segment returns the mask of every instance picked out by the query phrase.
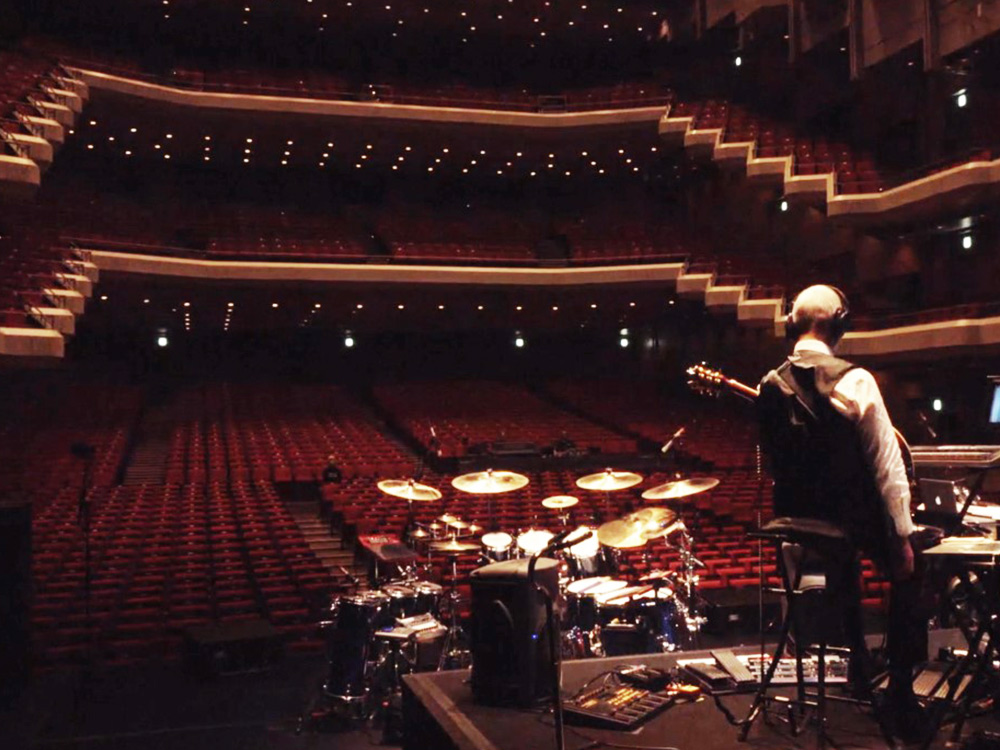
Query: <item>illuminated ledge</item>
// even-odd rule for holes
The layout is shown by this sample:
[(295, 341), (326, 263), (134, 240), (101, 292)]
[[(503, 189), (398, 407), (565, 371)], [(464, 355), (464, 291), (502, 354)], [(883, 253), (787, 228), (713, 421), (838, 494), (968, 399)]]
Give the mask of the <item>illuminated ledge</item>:
[(675, 141), (682, 140), (684, 147), (709, 151), (715, 161), (732, 164), (744, 163), (748, 178), (774, 181), (780, 184), (786, 197), (824, 205), (828, 217), (859, 221), (904, 220), (920, 211), (932, 210), (943, 211), (972, 202), (987, 200), (1000, 194), (1000, 160), (961, 164), (880, 192), (837, 194), (835, 174), (794, 175), (794, 158), (790, 156), (756, 157), (756, 141), (734, 143), (722, 142), (724, 132), (722, 128), (693, 129), (693, 117), (670, 117), (669, 110), (660, 120), (658, 131), (663, 138)]
[(64, 337), (56, 331), (47, 329), (21, 328), (15, 327), (0, 327), (0, 355), (39, 357), (54, 357), (61, 358), (64, 354)]
[(195, 91), (141, 81), (90, 70), (74, 68), (73, 72), (93, 89), (109, 91), (184, 106), (234, 110), (434, 122), (512, 126), (538, 128), (565, 128), (650, 122), (656, 123), (663, 114), (664, 105), (621, 109), (596, 110), (584, 112), (550, 113), (517, 112), (476, 108), (330, 100), (301, 97)]
[(676, 282), (684, 270), (684, 262), (575, 268), (538, 268), (316, 263), (216, 261), (89, 250), (93, 261), (102, 273), (111, 272), (220, 281), (278, 281), (399, 284), (485, 285), (492, 286), (561, 286), (663, 282)]
[(934, 350), (965, 349), (1000, 345), (1000, 316), (979, 319), (963, 319), (905, 326), (870, 332), (851, 332), (846, 334), (838, 348), (838, 353), (856, 356), (898, 354)]
[(29, 196), (34, 194), (41, 182), (41, 171), (39, 165), (29, 158), (6, 155), (0, 155), (0, 192), (15, 196)]

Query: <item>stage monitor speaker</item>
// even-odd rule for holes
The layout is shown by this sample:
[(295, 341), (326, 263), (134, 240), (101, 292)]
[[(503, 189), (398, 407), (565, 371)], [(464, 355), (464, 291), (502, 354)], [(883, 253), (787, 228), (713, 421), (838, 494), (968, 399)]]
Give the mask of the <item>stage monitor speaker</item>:
[(31, 587), (31, 522), (32, 508), (28, 498), (21, 496), (10, 496), (0, 501), (0, 700), (5, 702), (17, 696), (27, 683), (30, 673), (30, 618), (29, 614)]
[[(471, 573), (472, 604), (471, 611), (472, 689), (475, 702), (490, 705), (512, 705), (528, 707), (550, 696), (553, 665), (550, 661), (544, 596), (527, 580), (528, 559), (520, 559), (490, 564)], [(540, 558), (535, 569), (536, 580), (553, 597), (558, 595), (558, 562), (548, 558)]]

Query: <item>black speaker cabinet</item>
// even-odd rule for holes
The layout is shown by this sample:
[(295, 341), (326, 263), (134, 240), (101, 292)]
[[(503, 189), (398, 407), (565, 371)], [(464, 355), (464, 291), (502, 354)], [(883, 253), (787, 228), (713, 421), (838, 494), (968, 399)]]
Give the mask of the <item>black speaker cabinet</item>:
[(184, 650), (184, 665), (187, 672), (203, 679), (219, 676), (261, 671), (270, 668), (283, 654), (283, 639), (268, 622), (259, 618), (210, 625), (188, 627), (183, 630)]
[[(549, 696), (553, 666), (550, 661), (544, 596), (527, 579), (528, 560), (522, 559), (490, 564), (471, 573), (472, 604), (471, 613), (472, 689), (475, 702), (490, 705), (512, 705), (528, 707)], [(551, 596), (558, 596), (558, 562), (542, 557), (536, 564), (535, 578)]]
[(8, 497), (0, 501), (0, 700), (5, 701), (17, 695), (27, 682), (30, 672), (30, 618), (29, 611), (31, 584), (31, 504), (25, 497)]

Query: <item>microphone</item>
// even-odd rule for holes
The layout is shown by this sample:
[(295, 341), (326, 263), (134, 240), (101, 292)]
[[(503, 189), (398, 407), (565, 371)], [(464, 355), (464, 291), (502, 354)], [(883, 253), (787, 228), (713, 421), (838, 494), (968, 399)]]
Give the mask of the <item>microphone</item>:
[(678, 429), (668, 441), (661, 447), (660, 452), (664, 454), (668, 453), (672, 446), (674, 442), (684, 434), (686, 427), (683, 426)]
[(593, 537), (596, 533), (591, 529), (587, 529), (582, 533), (576, 536), (572, 536), (580, 529), (565, 531), (554, 537), (540, 554), (551, 552), (574, 546)]

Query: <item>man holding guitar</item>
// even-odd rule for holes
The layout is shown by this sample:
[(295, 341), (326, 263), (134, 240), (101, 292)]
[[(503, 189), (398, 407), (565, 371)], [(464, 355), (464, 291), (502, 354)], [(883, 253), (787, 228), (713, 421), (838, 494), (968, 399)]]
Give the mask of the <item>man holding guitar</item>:
[[(793, 352), (780, 367), (768, 373), (761, 382), (757, 402), (762, 447), (774, 480), (775, 515), (819, 518), (842, 527), (856, 547), (868, 554), (891, 579), (887, 640), (887, 660), (890, 679), (885, 716), (893, 733), (903, 740), (916, 738), (924, 724), (912, 691), (913, 668), (927, 658), (927, 619), (920, 614), (919, 584), (910, 537), (914, 530), (910, 510), (910, 486), (897, 438), (873, 374), (832, 354), (848, 324), (848, 303), (843, 293), (833, 287), (817, 284), (799, 293), (786, 320), (787, 337), (795, 342)], [(843, 576), (837, 575), (859, 606), (844, 614), (848, 639), (861, 639), (859, 572), (857, 560), (844, 561)]]

